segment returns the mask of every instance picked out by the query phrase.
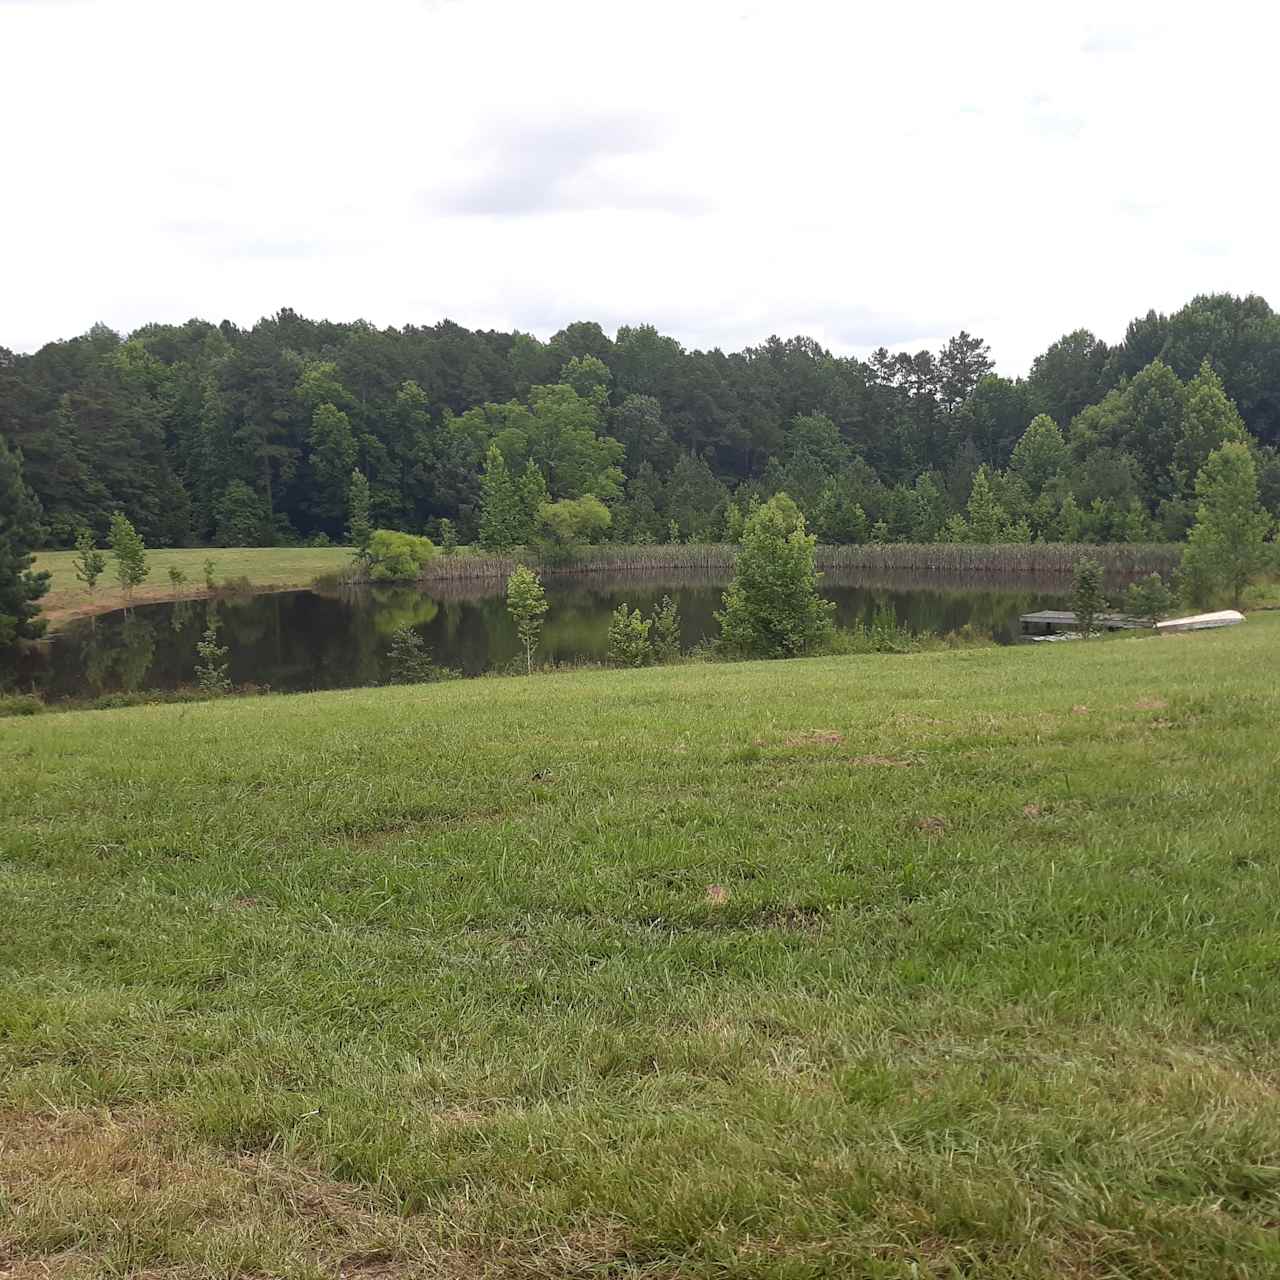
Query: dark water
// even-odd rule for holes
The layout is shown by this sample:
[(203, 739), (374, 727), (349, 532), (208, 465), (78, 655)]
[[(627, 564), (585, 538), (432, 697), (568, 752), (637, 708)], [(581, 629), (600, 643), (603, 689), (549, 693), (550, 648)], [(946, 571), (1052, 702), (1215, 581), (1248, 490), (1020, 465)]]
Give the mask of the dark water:
[[(36, 687), (52, 698), (96, 696), (121, 690), (164, 689), (195, 683), (196, 645), (214, 611), (220, 623), (219, 641), (230, 648), (231, 680), (289, 691), (373, 685), (389, 679), (387, 651), (393, 631), (410, 624), (423, 635), (437, 662), (473, 674), (513, 664), (521, 652), (500, 582), (443, 585), (431, 594), (406, 586), (327, 593), (300, 591), (151, 605), (74, 624), (54, 636), (23, 672), (22, 687)], [(984, 578), (980, 584), (901, 578), (890, 581), (822, 579), (822, 593), (836, 602), (838, 623), (847, 626), (887, 609), (914, 632), (944, 634), (968, 627), (1005, 644), (1017, 639), (1019, 613), (1063, 605), (1065, 588), (1033, 581)], [(609, 614), (623, 600), (647, 613), (667, 593), (679, 603), (685, 647), (718, 633), (713, 613), (719, 606), (724, 583), (643, 576), (622, 581), (594, 575), (547, 578), (549, 606), (539, 658), (554, 663), (605, 657)]]

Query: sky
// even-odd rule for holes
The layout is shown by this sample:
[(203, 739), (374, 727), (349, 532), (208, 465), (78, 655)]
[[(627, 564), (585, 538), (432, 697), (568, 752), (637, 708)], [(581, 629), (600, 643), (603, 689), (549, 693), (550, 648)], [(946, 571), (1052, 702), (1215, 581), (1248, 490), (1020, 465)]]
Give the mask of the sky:
[(1274, 71), (1280, 16), (1269, 3), (954, 3), (872, 4), (835, 0), (0, 0), (0, 117), (6, 121), (0, 215), (0, 345), (24, 352), (104, 322), (124, 332), (149, 321), (230, 320), (244, 326), (285, 306), (316, 318), (526, 330), (545, 338), (573, 320), (655, 325), (690, 347), (736, 349), (776, 335), (808, 334), (842, 355), (937, 346), (963, 328), (988, 340), (1000, 371), (1016, 376), (1061, 333), (1083, 326), (1114, 342), (1134, 315), (1176, 308), (1201, 292), (1261, 293), (1280, 307)]

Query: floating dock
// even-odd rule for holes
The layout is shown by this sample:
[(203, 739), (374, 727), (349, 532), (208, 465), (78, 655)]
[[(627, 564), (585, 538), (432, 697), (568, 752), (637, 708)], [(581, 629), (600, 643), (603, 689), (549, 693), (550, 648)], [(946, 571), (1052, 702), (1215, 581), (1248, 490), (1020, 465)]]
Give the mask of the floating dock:
[[(1076, 614), (1071, 611), (1044, 610), (1020, 615), (1021, 633), (1026, 637), (1041, 638), (1077, 632), (1080, 627)], [(1244, 615), (1235, 610), (1223, 610), (1167, 620), (1157, 623), (1154, 629), (1161, 634), (1222, 627), (1236, 625), (1244, 621)], [(1108, 613), (1095, 615), (1094, 628), (1099, 631), (1115, 631), (1135, 629), (1152, 629), (1151, 622), (1121, 614)]]
[[(1021, 615), (1020, 621), (1022, 635), (1040, 637), (1078, 631), (1080, 625), (1074, 612), (1070, 611), (1044, 610)], [(1119, 614), (1108, 613), (1095, 615), (1094, 630), (1114, 631), (1134, 629), (1151, 629), (1148, 622)]]

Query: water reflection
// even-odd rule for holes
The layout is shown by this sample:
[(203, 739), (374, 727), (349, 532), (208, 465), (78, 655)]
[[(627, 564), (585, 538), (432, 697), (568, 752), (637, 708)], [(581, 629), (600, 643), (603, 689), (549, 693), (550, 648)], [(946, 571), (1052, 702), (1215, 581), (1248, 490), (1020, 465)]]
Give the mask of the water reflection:
[[(75, 624), (60, 633), (35, 657), (24, 677), (51, 697), (96, 696), (119, 690), (164, 689), (194, 683), (195, 646), (216, 610), (221, 642), (229, 646), (232, 681), (290, 691), (370, 685), (388, 680), (387, 651), (393, 631), (409, 625), (423, 635), (437, 662), (474, 674), (513, 665), (520, 651), (499, 581), (434, 583), (429, 594), (411, 587), (383, 586), (341, 591), (299, 591), (152, 605)], [(1019, 613), (1064, 604), (1065, 588), (1033, 579), (958, 580), (953, 577), (860, 574), (856, 581), (825, 576), (821, 591), (836, 602), (838, 623), (868, 622), (878, 610), (890, 608), (901, 623), (916, 631), (943, 634), (967, 627), (1007, 644), (1017, 638)], [(548, 577), (549, 610), (540, 655), (544, 661), (564, 662), (605, 657), (609, 614), (622, 600), (648, 613), (666, 593), (678, 600), (686, 648), (718, 633), (714, 616), (724, 585), (699, 576), (666, 574), (608, 578), (599, 575)]]

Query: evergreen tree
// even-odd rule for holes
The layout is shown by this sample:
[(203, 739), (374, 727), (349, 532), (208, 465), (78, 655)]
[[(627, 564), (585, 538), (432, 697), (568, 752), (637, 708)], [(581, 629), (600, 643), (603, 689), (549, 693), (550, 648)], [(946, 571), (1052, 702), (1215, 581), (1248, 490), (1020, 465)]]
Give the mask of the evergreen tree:
[(523, 542), (527, 530), (525, 513), (521, 496), (511, 476), (504, 455), (496, 444), (490, 446), (486, 455), (481, 487), (479, 544), (489, 550), (504, 552)]
[(1259, 507), (1256, 468), (1247, 444), (1230, 441), (1211, 453), (1196, 479), (1196, 491), (1199, 502), (1196, 519), (1183, 552), (1182, 570), (1185, 587), (1194, 603), (1205, 603), (1221, 589), (1238, 608), (1245, 587), (1264, 564), (1264, 544), (1272, 519)]
[(50, 574), (33, 572), (34, 552), (42, 534), (40, 505), (24, 481), (21, 454), (9, 448), (0, 434), (0, 650), (11, 649), (21, 640), (38, 638), (44, 631), (44, 622), (38, 618), (38, 600), (48, 591)]
[(115, 572), (127, 605), (131, 598), (134, 590), (147, 579), (148, 567), (145, 544), (129, 519), (118, 510), (111, 517), (108, 541), (115, 560)]
[(370, 517), (371, 496), (369, 483), (363, 472), (355, 468), (351, 474), (347, 500), (347, 529), (350, 542), (355, 549), (358, 558), (364, 558), (367, 554), (373, 530)]
[(779, 494), (753, 512), (745, 524), (733, 582), (723, 596), (723, 609), (715, 615), (721, 627), (721, 643), (726, 650), (747, 656), (790, 657), (813, 651), (831, 634), (834, 604), (818, 596), (814, 551), (816, 538), (806, 533), (804, 519), (786, 494)]

